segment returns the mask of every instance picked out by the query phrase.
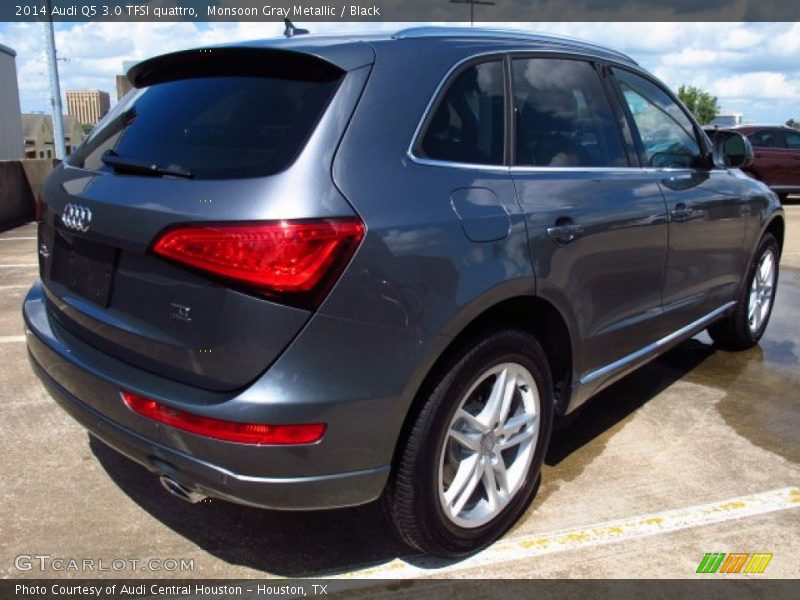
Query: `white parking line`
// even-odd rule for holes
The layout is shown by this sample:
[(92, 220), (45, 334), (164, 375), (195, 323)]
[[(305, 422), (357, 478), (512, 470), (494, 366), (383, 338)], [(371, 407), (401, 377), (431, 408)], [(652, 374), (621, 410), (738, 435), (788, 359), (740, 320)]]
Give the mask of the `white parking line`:
[(31, 236), (27, 237), (14, 237), (0, 238), (0, 242), (5, 241), (13, 241), (30, 240), (34, 240), (38, 239), (34, 236)]
[(18, 336), (0, 336), (0, 344), (11, 343), (15, 343), (24, 342), (26, 338), (23, 334)]
[(0, 268), (26, 268), (39, 267), (38, 263), (19, 263), (15, 264), (0, 264)]
[(793, 508), (800, 508), (800, 488), (789, 487), (738, 497), (707, 504), (610, 521), (573, 529), (524, 536), (498, 542), (486, 550), (466, 560), (437, 569), (431, 561), (431, 568), (410, 564), (400, 558), (382, 565), (340, 575), (335, 578), (376, 579), (400, 579), (439, 575), (470, 568), (483, 567), (520, 560), (542, 555), (601, 545), (735, 520)]
[(30, 284), (8, 284), (6, 285), (0, 285), (0, 290), (7, 289), (20, 289), (32, 287), (31, 286)]

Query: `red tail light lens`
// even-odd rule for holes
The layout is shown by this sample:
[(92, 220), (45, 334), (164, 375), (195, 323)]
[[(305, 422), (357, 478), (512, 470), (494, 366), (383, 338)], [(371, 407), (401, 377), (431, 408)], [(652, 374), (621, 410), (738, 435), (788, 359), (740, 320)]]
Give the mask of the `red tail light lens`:
[(329, 219), (331, 220), (267, 222), (243, 225), (187, 225), (168, 230), (154, 243), (153, 252), (169, 259), (247, 286), (267, 296), (293, 298), (300, 304), (318, 304), (322, 296), (336, 280), (352, 256), (364, 235), (364, 225), (359, 219)]
[(261, 445), (291, 445), (310, 444), (320, 441), (326, 429), (326, 424), (277, 425), (240, 423), (215, 419), (197, 415), (171, 408), (157, 402), (123, 390), (122, 396), (125, 403), (131, 410), (141, 415), (172, 427), (210, 438), (239, 443)]

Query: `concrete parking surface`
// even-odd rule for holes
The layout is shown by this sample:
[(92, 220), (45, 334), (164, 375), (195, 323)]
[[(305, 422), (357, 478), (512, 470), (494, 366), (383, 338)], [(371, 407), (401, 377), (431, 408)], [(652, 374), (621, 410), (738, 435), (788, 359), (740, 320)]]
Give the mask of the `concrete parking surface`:
[[(557, 432), (547, 458), (539, 493), (526, 515), (499, 543), (466, 561), (442, 562), (415, 556), (398, 541), (376, 505), (332, 512), (287, 513), (253, 510), (214, 500), (193, 507), (165, 494), (154, 476), (93, 440), (49, 398), (28, 367), (20, 309), (24, 293), (37, 276), (34, 225), (0, 233), (0, 470), (3, 474), (0, 501), (0, 574), (4, 577), (118, 576), (129, 577), (255, 577), (288, 576), (413, 577), (692, 577), (706, 552), (773, 553), (773, 558), (761, 577), (798, 578), (800, 572), (800, 206), (787, 206), (788, 226), (777, 300), (771, 323), (759, 347), (739, 354), (716, 350), (704, 333), (603, 392), (571, 424)], [(126, 561), (125, 570), (85, 573), (16, 568), (15, 557), (38, 554), (67, 560)], [(193, 560), (192, 571), (131, 570), (130, 560)]]

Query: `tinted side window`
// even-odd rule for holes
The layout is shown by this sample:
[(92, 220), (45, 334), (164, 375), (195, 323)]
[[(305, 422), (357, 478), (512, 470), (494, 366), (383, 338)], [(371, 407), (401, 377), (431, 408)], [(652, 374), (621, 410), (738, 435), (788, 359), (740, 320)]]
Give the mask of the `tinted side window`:
[(754, 147), (769, 148), (784, 148), (785, 146), (780, 131), (767, 129), (755, 132), (748, 137), (751, 143)]
[(624, 70), (614, 69), (614, 73), (620, 85), (624, 98), (631, 113), (643, 145), (647, 166), (663, 168), (685, 168), (695, 166), (701, 158), (701, 151), (696, 139), (692, 123), (680, 107), (670, 97), (666, 92), (649, 80)]
[(513, 64), (514, 96), (516, 119), (516, 164), (542, 166), (627, 166), (628, 162), (624, 151), (620, 132), (597, 72), (591, 64), (581, 61), (544, 58), (514, 59)]
[(418, 155), (427, 158), (452, 162), (502, 165), (504, 149), (504, 99), (502, 62), (494, 61), (471, 66), (462, 71), (451, 84), (440, 101), (427, 125), (427, 129), (417, 150)]
[(786, 144), (789, 149), (800, 150), (800, 133), (790, 132), (786, 132), (785, 135)]

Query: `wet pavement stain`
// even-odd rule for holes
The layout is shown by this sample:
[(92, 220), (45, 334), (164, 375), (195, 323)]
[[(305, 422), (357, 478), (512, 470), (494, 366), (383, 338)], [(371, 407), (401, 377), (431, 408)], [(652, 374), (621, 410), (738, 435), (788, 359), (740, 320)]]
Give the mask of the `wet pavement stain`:
[(717, 405), (717, 410), (728, 425), (740, 435), (756, 445), (796, 463), (800, 462), (800, 358), (798, 354), (798, 341), (800, 337), (800, 306), (792, 301), (800, 296), (800, 271), (783, 268), (771, 320), (759, 345), (747, 351), (736, 353), (718, 351), (687, 377), (687, 381), (716, 387), (727, 392)]
[(746, 365), (739, 378), (725, 389), (727, 393), (717, 405), (717, 409), (726, 423), (740, 435), (756, 445), (796, 463), (800, 462), (800, 383), (796, 379), (777, 372), (769, 372), (764, 368), (764, 364), (754, 360)]
[(592, 399), (553, 434), (543, 470), (541, 485), (527, 514), (531, 513), (564, 484), (577, 478), (604, 450), (609, 441), (631, 421), (636, 411), (671, 385), (681, 380), (722, 390), (726, 394), (715, 407), (725, 422), (739, 435), (758, 446), (794, 462), (800, 462), (800, 315), (800, 306), (791, 301), (800, 296), (800, 271), (783, 267), (771, 320), (759, 345), (744, 352), (727, 352), (716, 348), (705, 332), (683, 343), (615, 384)]
[(540, 487), (531, 505), (523, 516), (512, 529), (512, 533), (528, 521), (532, 513), (565, 484), (578, 478), (596, 458), (602, 455), (609, 441), (629, 424), (638, 410), (670, 386), (697, 368), (715, 352), (714, 346), (692, 339), (683, 343), (604, 390), (559, 424), (552, 436), (542, 473)]

